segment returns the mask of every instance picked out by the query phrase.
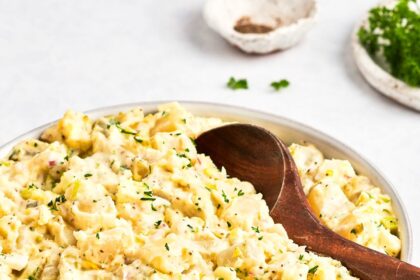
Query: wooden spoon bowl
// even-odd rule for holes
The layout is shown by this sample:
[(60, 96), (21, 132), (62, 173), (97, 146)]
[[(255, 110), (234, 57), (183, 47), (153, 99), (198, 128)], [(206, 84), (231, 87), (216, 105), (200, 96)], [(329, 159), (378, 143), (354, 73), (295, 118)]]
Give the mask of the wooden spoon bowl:
[(245, 124), (232, 124), (213, 129), (202, 134), (196, 140), (198, 152), (209, 155), (218, 168), (224, 166), (230, 175), (252, 183), (257, 191), (262, 193), (270, 209), (270, 214), (275, 222), (283, 225), (291, 239), (300, 245), (305, 245), (309, 250), (329, 256), (342, 262), (357, 277), (368, 280), (385, 279), (404, 279), (409, 280), (420, 279), (420, 269), (397, 259), (359, 245), (340, 236), (323, 225), (312, 212), (304, 193), (296, 166), (287, 148), (278, 138), (268, 131), (256, 126)]

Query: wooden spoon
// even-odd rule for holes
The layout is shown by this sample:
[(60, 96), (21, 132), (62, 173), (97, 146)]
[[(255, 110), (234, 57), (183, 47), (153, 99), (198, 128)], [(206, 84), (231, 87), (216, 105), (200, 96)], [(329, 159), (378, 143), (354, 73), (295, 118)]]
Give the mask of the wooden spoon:
[(225, 167), (229, 175), (252, 183), (257, 191), (262, 193), (270, 209), (270, 214), (276, 223), (282, 223), (290, 238), (300, 245), (305, 245), (309, 250), (329, 256), (342, 262), (356, 276), (362, 279), (402, 279), (409, 280), (420, 279), (420, 269), (397, 259), (364, 247), (346, 239), (335, 233), (323, 225), (312, 212), (302, 188), (298, 171), (288, 149), (278, 138), (268, 131), (256, 126), (245, 124), (232, 124), (210, 130), (199, 136), (196, 140), (198, 152), (209, 155), (218, 168)]

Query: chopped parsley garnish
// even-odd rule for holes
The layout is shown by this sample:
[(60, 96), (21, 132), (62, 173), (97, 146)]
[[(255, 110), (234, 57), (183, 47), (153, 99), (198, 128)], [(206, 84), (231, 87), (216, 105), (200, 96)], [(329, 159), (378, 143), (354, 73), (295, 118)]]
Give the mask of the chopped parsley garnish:
[(38, 187), (32, 183), (28, 186), (28, 189), (38, 189)]
[(358, 32), (358, 36), (361, 43), (371, 56), (379, 61), (385, 59), (386, 62), (385, 69), (390, 71), (391, 74), (411, 86), (420, 87), (420, 11), (418, 2), (415, 0), (401, 0), (392, 8), (383, 6), (377, 7), (370, 10), (367, 26), (362, 26)]
[(145, 201), (155, 201), (156, 199), (157, 198), (149, 197), (144, 197), (140, 198), (140, 200)]
[(187, 224), (187, 227), (189, 227), (193, 233), (198, 232), (198, 231), (197, 227), (195, 230), (194, 227), (189, 224)]
[(191, 168), (192, 166), (192, 164), (190, 163), (186, 164), (188, 165), (183, 166), (183, 169), (187, 168)]
[(136, 142), (141, 143), (144, 141), (138, 136), (135, 136), (133, 137)]
[(35, 271), (30, 275), (29, 275), (27, 279), (30, 280), (37, 280), (38, 278), (37, 276), (39, 271), (39, 267), (37, 267)]
[(231, 225), (231, 224), (228, 220), (227, 222), (227, 225), (230, 229)]
[(315, 266), (308, 270), (309, 275), (310, 274), (314, 274), (317, 270), (319, 266), (317, 265), (315, 265)]
[(241, 190), (238, 191), (238, 196), (243, 196), (245, 193)]
[(166, 243), (165, 242), (165, 247), (168, 252), (170, 249), (168, 244)]
[(135, 135), (137, 134), (137, 132), (131, 131), (121, 127), (120, 125), (116, 125), (120, 130), (120, 132), (124, 134)]
[(83, 175), (85, 176), (83, 177), (88, 178), (92, 176), (92, 174), (91, 173), (87, 173)]
[(156, 211), (158, 210), (154, 207), (153, 203), (151, 203), (151, 207), (152, 211)]
[(259, 233), (260, 233), (259, 227), (252, 227), (254, 226), (251, 227), (254, 232)]
[(127, 129), (122, 127), (121, 126), (120, 122), (114, 119), (113, 119), (109, 121), (108, 129), (111, 125), (115, 125), (121, 133), (131, 135), (136, 135), (137, 133), (137, 132), (130, 130)]
[(181, 153), (177, 153), (176, 155), (181, 158), (188, 158), (185, 154)]
[(299, 255), (299, 260), (303, 260), (304, 255), (300, 254), (302, 255)]
[(261, 236), (257, 239), (260, 240), (264, 239), (263, 238), (263, 236)]
[(351, 232), (352, 234), (356, 234), (356, 232), (357, 234), (356, 229), (352, 229)]
[(67, 202), (66, 201), (66, 199), (64, 195), (61, 195), (55, 198), (55, 199), (50, 201), (47, 205), (52, 211), (58, 211), (57, 205), (61, 203)]
[(56, 202), (59, 203), (63, 203), (67, 200), (66, 199), (64, 195), (60, 195), (57, 199), (56, 197)]
[(99, 233), (96, 233), (96, 238), (99, 239), (100, 239), (100, 237)]
[(163, 220), (158, 220), (158, 221), (154, 223), (154, 225), (156, 229), (161, 225), (162, 221)]
[(144, 194), (149, 197), (152, 197), (153, 194), (152, 191), (144, 191)]
[(227, 83), (227, 87), (233, 90), (244, 89), (248, 89), (248, 83), (246, 79), (240, 79), (236, 80), (234, 77), (230, 77), (229, 81)]
[(287, 88), (290, 84), (291, 83), (287, 80), (283, 79), (281, 80), (272, 82), (270, 85), (277, 91), (279, 91), (284, 88)]
[(225, 203), (229, 203), (229, 198), (228, 200), (227, 196), (223, 190), (222, 191), (222, 196), (224, 200)]

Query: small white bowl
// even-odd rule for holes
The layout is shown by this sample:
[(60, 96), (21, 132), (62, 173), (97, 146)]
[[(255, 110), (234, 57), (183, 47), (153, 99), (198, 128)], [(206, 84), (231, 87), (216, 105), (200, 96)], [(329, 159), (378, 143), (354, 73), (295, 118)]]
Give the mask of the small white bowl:
[[(355, 60), (357, 66), (364, 77), (369, 83), (373, 87), (386, 96), (395, 100), (400, 103), (416, 110), (420, 111), (420, 88), (416, 88), (408, 85), (403, 81), (398, 79), (393, 76), (374, 61), (367, 51), (361, 44), (357, 34), (360, 28), (361, 27), (366, 25), (368, 21), (368, 13), (361, 22), (356, 27), (352, 35), (352, 47)], [(392, 0), (388, 0), (379, 5), (384, 6), (391, 6), (398, 1)]]
[[(205, 5), (203, 14), (208, 25), (233, 45), (248, 53), (256, 53), (261, 54), (289, 48), (298, 43), (307, 32), (313, 24), (317, 10), (316, 0), (295, 0), (291, 1), (287, 0), (207, 0)], [(256, 33), (249, 30), (253, 26), (266, 31), (260, 33)]]
[[(358, 173), (365, 175), (371, 180), (373, 184), (381, 188), (383, 192), (389, 195), (392, 200), (392, 205), (398, 219), (399, 234), (402, 244), (400, 259), (407, 262), (411, 261), (412, 241), (412, 234), (409, 220), (401, 200), (388, 180), (364, 158), (359, 154), (337, 140), (310, 127), (279, 116), (244, 108), (214, 103), (181, 101), (180, 103), (189, 111), (196, 115), (207, 117), (217, 117), (229, 121), (236, 121), (258, 125), (268, 129), (283, 140), (286, 144), (307, 142), (313, 144), (322, 151), (327, 158), (331, 158), (346, 159), (350, 161)], [(160, 104), (169, 102), (171, 101), (161, 101), (157, 102), (143, 102), (120, 105), (92, 110), (87, 113), (90, 117), (95, 119), (106, 115), (115, 114), (121, 111), (125, 111), (135, 107), (140, 107), (147, 113), (155, 112)], [(14, 145), (27, 138), (38, 138), (43, 131), (53, 123), (50, 123), (30, 131), (16, 138), (4, 145), (0, 147), (0, 158), (7, 156), (12, 149)]]

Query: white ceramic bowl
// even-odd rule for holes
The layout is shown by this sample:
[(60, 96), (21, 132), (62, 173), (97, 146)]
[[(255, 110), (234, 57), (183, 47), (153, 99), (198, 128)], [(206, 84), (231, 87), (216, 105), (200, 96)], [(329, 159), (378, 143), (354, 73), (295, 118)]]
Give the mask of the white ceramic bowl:
[[(230, 43), (245, 52), (263, 54), (286, 49), (292, 47), (300, 41), (313, 25), (317, 12), (317, 4), (316, 0), (296, 0), (292, 1), (284, 0), (207, 0), (203, 12), (204, 17), (207, 23), (214, 31), (218, 33)], [(272, 31), (264, 33), (245, 33), (239, 32), (234, 28), (237, 22), (245, 18), (254, 24), (263, 25), (272, 28)]]
[[(325, 134), (307, 126), (282, 117), (249, 109), (213, 103), (197, 102), (180, 102), (186, 109), (196, 115), (210, 117), (217, 117), (229, 121), (236, 121), (258, 125), (267, 128), (282, 139), (286, 144), (308, 142), (314, 144), (329, 158), (347, 159), (352, 163), (358, 173), (363, 174), (370, 178), (375, 185), (379, 187), (386, 193), (391, 196), (393, 203), (393, 208), (398, 218), (399, 224), (399, 235), (402, 241), (401, 259), (405, 261), (410, 261), (411, 257), (412, 241), (412, 235), (408, 217), (399, 197), (392, 186), (378, 170), (374, 168), (371, 164), (355, 151), (331, 137)], [(158, 102), (147, 102), (133, 103), (97, 109), (86, 112), (92, 118), (97, 118), (105, 115), (114, 114), (137, 106), (143, 108), (146, 113), (155, 112), (158, 105), (167, 102), (162, 101)], [(14, 139), (1, 147), (0, 148), (0, 159), (9, 154), (13, 147), (15, 145), (23, 139), (39, 137), (42, 131), (53, 123), (36, 128)]]
[[(352, 39), (351, 42), (353, 51), (353, 55), (357, 66), (364, 77), (369, 83), (373, 87), (386, 96), (397, 101), (398, 102), (414, 109), (420, 111), (420, 88), (411, 87), (401, 80), (394, 77), (375, 62), (366, 50), (361, 44), (357, 35), (360, 27), (366, 25), (368, 18), (368, 13), (361, 22), (357, 24), (352, 35)], [(396, 0), (386, 0), (379, 5), (383, 6), (387, 6), (395, 4)]]

